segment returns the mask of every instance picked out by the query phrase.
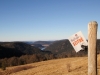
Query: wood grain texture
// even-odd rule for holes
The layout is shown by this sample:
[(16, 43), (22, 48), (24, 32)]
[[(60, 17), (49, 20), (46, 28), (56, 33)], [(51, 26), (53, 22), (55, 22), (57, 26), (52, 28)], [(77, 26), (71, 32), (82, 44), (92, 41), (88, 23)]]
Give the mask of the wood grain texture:
[(88, 26), (88, 75), (97, 75), (97, 31), (98, 25), (96, 21), (93, 21), (89, 23)]

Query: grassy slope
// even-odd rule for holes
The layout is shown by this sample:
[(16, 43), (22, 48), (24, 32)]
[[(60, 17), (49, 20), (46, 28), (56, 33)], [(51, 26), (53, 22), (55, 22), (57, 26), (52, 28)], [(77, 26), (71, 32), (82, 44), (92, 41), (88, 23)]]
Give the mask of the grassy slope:
[[(88, 60), (87, 59), (89, 58), (86, 57), (73, 57), (75, 58), (70, 58), (58, 59), (54, 60), (44, 61), (36, 63), (35, 63), (24, 65), (22, 66), (29, 66), (30, 65), (34, 67), (26, 70), (24, 70), (10, 74), (11, 75), (89, 75), (87, 74), (88, 70), (88, 62), (87, 64)], [(100, 75), (100, 55), (98, 55), (98, 75)], [(7, 71), (15, 69), (17, 66), (15, 67), (8, 67), (6, 71), (5, 70), (5, 74)]]

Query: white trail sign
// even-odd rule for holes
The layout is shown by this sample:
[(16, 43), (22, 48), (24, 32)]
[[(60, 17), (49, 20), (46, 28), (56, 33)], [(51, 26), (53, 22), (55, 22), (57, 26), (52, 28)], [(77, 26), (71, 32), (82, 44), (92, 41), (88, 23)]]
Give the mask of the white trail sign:
[(70, 37), (68, 38), (70, 39), (68, 39), (75, 50), (77, 52), (83, 49), (82, 46), (82, 45), (87, 46), (88, 44), (81, 31), (78, 32)]

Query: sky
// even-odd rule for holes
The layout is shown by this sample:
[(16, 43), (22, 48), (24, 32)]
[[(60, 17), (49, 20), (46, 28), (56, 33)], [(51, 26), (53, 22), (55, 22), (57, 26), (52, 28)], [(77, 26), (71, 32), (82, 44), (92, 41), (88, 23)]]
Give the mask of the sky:
[(75, 33), (79, 32), (77, 31), (82, 31), (83, 34), (86, 39), (88, 38), (88, 23), (92, 21), (97, 21), (98, 25), (98, 36), (96, 37), (100, 38), (100, 34), (99, 36), (100, 30), (99, 24), (100, 22), (100, 0), (0, 0), (0, 41), (35, 41), (42, 40), (40, 41), (52, 40), (58, 40), (67, 39), (72, 35)]

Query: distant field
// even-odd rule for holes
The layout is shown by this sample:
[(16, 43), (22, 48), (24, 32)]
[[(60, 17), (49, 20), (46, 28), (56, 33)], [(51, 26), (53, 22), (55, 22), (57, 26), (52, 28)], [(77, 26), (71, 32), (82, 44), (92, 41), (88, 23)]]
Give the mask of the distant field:
[[(8, 67), (5, 71), (0, 70), (0, 75), (88, 75), (88, 62), (87, 57), (76, 57), (72, 58), (67, 58), (52, 60), (44, 61), (30, 64), (19, 66), (12, 67)], [(98, 55), (98, 75), (100, 75), (100, 55)], [(16, 73), (13, 73), (14, 72)]]

